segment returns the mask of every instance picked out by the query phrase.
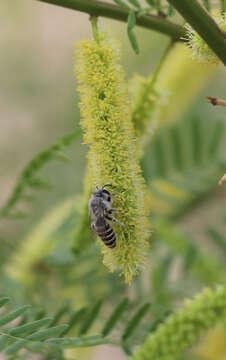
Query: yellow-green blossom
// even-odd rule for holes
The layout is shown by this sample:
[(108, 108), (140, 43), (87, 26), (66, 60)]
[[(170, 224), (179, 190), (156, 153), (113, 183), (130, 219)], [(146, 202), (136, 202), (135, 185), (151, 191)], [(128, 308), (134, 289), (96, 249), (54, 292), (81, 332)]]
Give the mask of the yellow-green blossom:
[(207, 288), (202, 293), (197, 295), (194, 300), (186, 300), (184, 309), (179, 310), (168, 318), (165, 323), (160, 325), (155, 333), (149, 335), (143, 345), (132, 358), (134, 360), (176, 360), (182, 356), (183, 352), (196, 342), (199, 338), (207, 330), (214, 327), (216, 324), (225, 322), (226, 318), (226, 287), (219, 287), (217, 290), (213, 291)]
[(120, 270), (125, 277), (125, 282), (131, 282), (132, 278), (145, 263), (148, 252), (148, 243), (147, 239), (150, 234), (147, 216), (149, 212), (146, 189), (139, 165), (136, 140), (131, 118), (131, 109), (124, 72), (120, 64), (121, 51), (120, 44), (112, 39), (108, 39), (105, 35), (101, 35), (100, 42), (86, 41), (79, 42), (76, 47), (76, 74), (79, 85), (78, 90), (81, 98), (80, 109), (82, 119), (81, 124), (84, 130), (84, 142), (89, 145), (88, 162), (88, 174), (86, 194), (105, 184), (112, 184), (112, 191), (120, 196), (115, 197), (113, 207), (117, 208), (117, 219), (125, 226), (113, 225), (117, 239), (117, 245), (115, 249), (109, 249), (101, 241), (104, 258), (104, 263), (111, 271)]
[[(188, 24), (186, 25), (187, 31), (187, 40), (188, 46), (191, 50), (191, 56), (193, 60), (204, 63), (209, 63), (216, 64), (220, 63), (220, 59), (217, 57), (213, 51), (194, 29), (189, 25)], [(226, 11), (225, 13), (215, 12), (214, 14), (213, 12), (213, 17), (216, 22), (223, 31), (226, 31)]]
[(153, 75), (146, 78), (135, 73), (129, 82), (129, 91), (132, 101), (132, 119), (137, 137), (138, 137), (142, 146), (149, 139), (158, 123), (158, 115), (161, 107), (166, 103), (166, 99), (164, 99), (164, 92), (159, 92), (155, 90), (154, 85), (152, 79)]
[(201, 359), (210, 360), (225, 360), (226, 356), (226, 344), (225, 340), (226, 336), (226, 330), (225, 325), (218, 325), (213, 329), (209, 330), (205, 337), (204, 337), (198, 345), (194, 350), (195, 359), (197, 357)]

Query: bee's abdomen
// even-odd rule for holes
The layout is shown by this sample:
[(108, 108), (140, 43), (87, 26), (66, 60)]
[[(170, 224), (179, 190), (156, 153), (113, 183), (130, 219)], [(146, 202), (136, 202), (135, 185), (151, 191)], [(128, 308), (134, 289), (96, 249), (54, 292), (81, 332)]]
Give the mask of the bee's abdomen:
[(115, 233), (113, 229), (107, 221), (103, 218), (99, 218), (96, 223), (95, 226), (97, 234), (102, 240), (107, 247), (112, 248), (116, 247), (116, 238)]

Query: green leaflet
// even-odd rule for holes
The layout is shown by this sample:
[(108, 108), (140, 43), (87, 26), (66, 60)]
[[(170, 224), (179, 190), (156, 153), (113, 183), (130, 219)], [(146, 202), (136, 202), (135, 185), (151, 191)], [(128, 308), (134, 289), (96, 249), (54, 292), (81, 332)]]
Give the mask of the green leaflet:
[(126, 9), (130, 9), (130, 7), (125, 3), (121, 0), (113, 0), (113, 2), (122, 7)]
[(64, 315), (68, 313), (69, 309), (70, 309), (68, 304), (64, 304), (56, 313), (53, 318), (49, 324), (48, 328), (49, 327), (55, 326)]
[(63, 331), (68, 328), (68, 325), (64, 324), (65, 325), (60, 325), (50, 328), (43, 330), (41, 330), (33, 334), (28, 336), (27, 339), (33, 341), (33, 340), (37, 341), (46, 340), (47, 338), (60, 335)]
[(207, 11), (210, 11), (211, 10), (210, 1), (208, 0), (202, 0), (203, 3)]
[(141, 6), (138, 0), (126, 0), (137, 8), (140, 9), (141, 7)]
[(59, 338), (48, 340), (47, 343), (60, 345), (61, 347), (66, 348), (83, 347), (96, 346), (98, 345), (111, 343), (111, 340), (102, 336), (103, 335), (93, 335), (95, 336), (90, 336), (71, 338), (67, 338), (65, 339)]
[(29, 305), (25, 305), (12, 312), (11, 313), (4, 316), (0, 318), (0, 326), (4, 325), (10, 322), (15, 319), (21, 315), (31, 307)]
[(26, 342), (26, 340), (22, 339), (21, 339), (17, 341), (7, 347), (4, 351), (5, 354), (8, 355), (12, 355), (16, 353), (25, 346)]
[(15, 328), (9, 331), (9, 334), (15, 336), (19, 336), (23, 334), (31, 333), (36, 330), (39, 329), (44, 326), (48, 324), (49, 324), (52, 319), (50, 318), (45, 318), (40, 320), (39, 320), (22, 325)]
[(223, 136), (224, 132), (224, 123), (221, 121), (216, 121), (215, 126), (212, 130), (211, 128), (209, 134), (210, 141), (209, 139), (208, 150), (208, 157), (213, 157), (217, 152)]
[(1, 298), (0, 301), (0, 308), (4, 306), (9, 300), (9, 298), (5, 297), (6, 298)]
[(5, 347), (8, 341), (9, 337), (7, 334), (4, 334), (0, 336), (0, 351), (2, 351)]
[(123, 342), (124, 340), (125, 342), (135, 329), (140, 323), (142, 319), (150, 309), (150, 303), (145, 303), (138, 309), (134, 315), (130, 320), (127, 325), (123, 333), (122, 338)]
[(156, 6), (155, 5), (155, 0), (145, 0), (149, 6), (150, 5), (152, 7)]
[(98, 300), (91, 310), (84, 322), (80, 329), (79, 334), (79, 335), (83, 335), (83, 334), (87, 333), (87, 332), (92, 325), (95, 319), (96, 319), (98, 315), (103, 301), (102, 300)]
[(226, 254), (226, 245), (225, 236), (220, 233), (221, 232), (215, 229), (216, 228), (210, 227), (208, 225), (206, 232), (211, 241), (218, 247), (221, 253), (225, 256)]
[(74, 312), (71, 316), (68, 323), (68, 328), (65, 329), (61, 334), (61, 336), (63, 336), (69, 332), (84, 316), (87, 311), (87, 308), (83, 307), (85, 308), (79, 309), (79, 310)]
[(155, 300), (157, 303), (166, 304), (170, 303), (171, 297), (172, 297), (168, 287), (168, 283), (169, 279), (168, 275), (170, 271), (171, 265), (172, 265), (176, 255), (169, 252), (156, 264), (155, 265), (152, 270), (152, 286), (153, 296)]
[(134, 11), (130, 11), (129, 16), (128, 14), (127, 27), (127, 31), (130, 42), (132, 47), (136, 54), (140, 53), (139, 52), (139, 46), (135, 35), (133, 31), (134, 28), (136, 24), (136, 16)]
[(77, 130), (64, 136), (56, 143), (49, 147), (45, 150), (37, 154), (27, 165), (22, 172), (12, 193), (8, 199), (5, 204), (0, 210), (0, 217), (15, 218), (23, 217), (25, 215), (23, 213), (17, 210), (13, 210), (19, 201), (26, 201), (30, 202), (33, 198), (31, 195), (26, 193), (26, 192), (31, 190), (31, 188), (36, 189), (48, 189), (52, 186), (44, 180), (37, 177), (37, 172), (47, 163), (52, 159), (58, 158), (62, 160), (62, 156), (59, 156), (60, 151), (66, 147), (70, 145), (78, 138), (80, 134), (80, 130)]
[(168, 7), (168, 16), (170, 16), (174, 15), (174, 11), (175, 13), (173, 6), (169, 4)]
[(129, 302), (128, 298), (124, 299), (120, 302), (112, 313), (111, 315), (104, 326), (102, 332), (103, 336), (107, 336), (110, 332), (117, 322), (121, 317), (124, 311), (127, 309)]
[(148, 7), (150, 8), (140, 8), (136, 13), (137, 18), (138, 18), (149, 13), (152, 9), (153, 8)]

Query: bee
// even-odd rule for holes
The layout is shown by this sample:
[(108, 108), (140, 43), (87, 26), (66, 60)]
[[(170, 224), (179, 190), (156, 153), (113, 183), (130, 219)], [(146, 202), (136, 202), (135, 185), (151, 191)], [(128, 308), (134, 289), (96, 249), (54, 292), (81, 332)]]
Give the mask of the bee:
[(98, 235), (107, 247), (112, 248), (116, 248), (116, 237), (115, 233), (113, 229), (107, 220), (123, 225), (119, 221), (112, 216), (112, 213), (117, 210), (111, 207), (111, 203), (113, 198), (116, 194), (112, 194), (104, 188), (112, 184), (105, 184), (100, 190), (97, 186), (96, 191), (93, 192), (89, 201), (89, 213), (92, 221), (91, 226), (92, 230)]

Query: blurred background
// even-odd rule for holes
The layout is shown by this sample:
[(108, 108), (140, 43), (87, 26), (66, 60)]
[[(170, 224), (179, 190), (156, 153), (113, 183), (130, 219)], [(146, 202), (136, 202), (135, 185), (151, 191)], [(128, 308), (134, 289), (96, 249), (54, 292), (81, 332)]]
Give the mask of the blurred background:
[[(80, 289), (84, 274), (76, 275), (70, 270), (70, 275), (66, 274), (69, 285), (61, 299), (57, 297), (55, 309), (65, 300), (72, 299), (76, 291), (80, 300), (75, 300), (79, 306), (102, 297), (109, 300), (105, 309), (111, 308), (111, 297), (113, 292), (115, 301), (121, 298), (121, 294), (132, 297), (134, 302), (147, 301), (150, 294), (152, 300), (168, 308), (181, 303), (181, 299), (194, 293), (206, 285), (219, 283), (224, 277), (225, 271), (224, 259), (226, 248), (225, 235), (226, 213), (225, 207), (226, 187), (218, 187), (217, 182), (226, 170), (225, 155), (225, 108), (210, 106), (204, 96), (226, 97), (226, 75), (222, 64), (209, 70), (202, 65), (202, 71), (193, 65), (179, 66), (175, 54), (174, 68), (169, 64), (168, 76), (172, 78), (167, 80), (165, 74), (159, 81), (159, 89), (165, 89), (173, 106), (162, 107), (161, 120), (163, 125), (146, 145), (142, 165), (145, 177), (152, 195), (153, 213), (150, 218), (154, 228), (152, 251), (151, 274), (147, 273), (129, 289), (116, 277), (112, 276), (110, 280), (104, 279), (101, 290), (94, 285), (99, 277), (87, 279), (87, 289)], [(0, 137), (0, 208), (6, 202), (16, 183), (18, 177), (28, 162), (39, 152), (56, 142), (64, 135), (79, 128), (78, 98), (74, 73), (74, 43), (91, 37), (91, 27), (86, 14), (30, 0), (0, 2), (0, 112), (1, 116)], [(27, 212), (29, 216), (22, 220), (1, 219), (1, 238), (4, 247), (4, 239), (8, 239), (11, 247), (3, 260), (10, 274), (17, 272), (16, 261), (13, 257), (16, 249), (22, 255), (21, 244), (39, 236), (34, 231), (48, 214), (54, 218), (55, 210), (60, 220), (48, 230), (55, 239), (65, 231), (64, 242), (69, 239), (79, 217), (79, 210), (65, 229), (59, 230), (58, 226), (68, 222), (68, 215), (82, 193), (87, 149), (80, 137), (66, 152), (71, 161), (66, 164), (56, 161), (49, 162), (41, 171), (42, 176), (49, 180), (53, 187), (51, 191), (38, 191), (34, 202), (29, 205)], [(136, 55), (129, 45), (125, 24), (101, 18), (100, 24), (114, 33), (123, 41), (123, 65), (129, 79), (135, 72), (146, 77), (154, 71), (168, 42), (168, 38), (155, 32), (139, 28), (135, 30), (140, 47), (140, 54)], [(0, 294), (12, 296), (15, 303), (28, 301), (39, 307), (45, 298), (45, 308), (51, 310), (51, 299), (56, 296), (65, 278), (55, 280), (54, 285), (50, 285), (51, 276), (59, 278), (59, 254), (46, 262), (50, 268), (35, 269), (35, 273), (39, 274), (36, 279), (20, 281), (15, 285), (13, 275), (0, 285)], [(61, 217), (59, 210), (67, 198), (71, 203)], [(98, 250), (88, 250), (97, 257), (95, 267), (102, 266)], [(104, 349), (95, 351), (99, 360), (107, 357)], [(102, 267), (100, 273), (106, 277), (107, 269)], [(75, 285), (70, 284), (77, 275), (79, 279)], [(50, 236), (45, 234), (40, 241), (45, 241)], [(80, 260), (86, 270), (86, 260)], [(120, 351), (119, 359), (124, 359), (124, 354)], [(46, 298), (46, 285), (50, 293)], [(112, 359), (116, 356), (113, 348)], [(21, 263), (28, 261), (22, 257)], [(69, 258), (70, 264), (76, 261)]]

